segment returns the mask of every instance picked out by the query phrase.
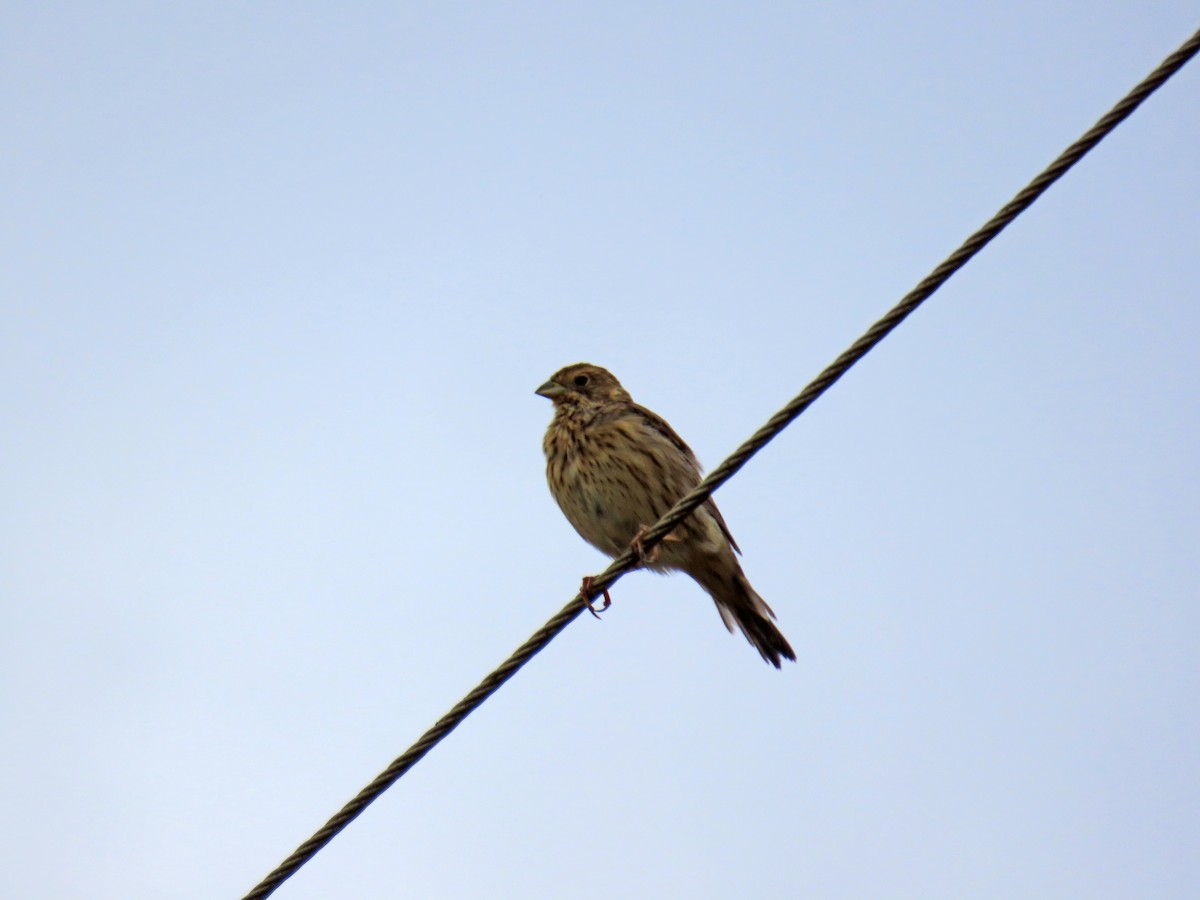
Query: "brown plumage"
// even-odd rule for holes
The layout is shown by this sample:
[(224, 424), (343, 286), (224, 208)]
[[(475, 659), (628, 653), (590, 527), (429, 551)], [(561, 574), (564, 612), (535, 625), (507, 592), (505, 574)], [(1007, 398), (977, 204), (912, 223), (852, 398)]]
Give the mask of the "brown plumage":
[[(555, 413), (544, 439), (548, 482), (555, 500), (580, 537), (615, 559), (701, 480), (701, 469), (693, 452), (661, 417), (635, 403), (613, 375), (599, 366), (579, 362), (563, 368), (535, 392), (553, 401)], [(685, 571), (711, 595), (728, 630), (736, 625), (767, 662), (780, 669), (782, 659), (795, 660), (795, 653), (773, 622), (773, 611), (752, 588), (736, 559), (737, 546), (714, 502), (710, 498), (649, 554), (643, 564), (658, 572)]]

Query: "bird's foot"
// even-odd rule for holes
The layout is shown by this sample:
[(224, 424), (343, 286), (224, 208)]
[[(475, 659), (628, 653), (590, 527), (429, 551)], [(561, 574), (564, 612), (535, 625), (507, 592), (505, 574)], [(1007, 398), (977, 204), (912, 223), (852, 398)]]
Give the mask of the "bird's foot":
[(601, 590), (604, 601), (598, 612), (592, 602), (593, 598), (592, 586), (595, 580), (593, 576), (585, 576), (582, 580), (580, 593), (589, 612), (598, 619), (600, 618), (599, 612), (607, 610), (611, 606), (612, 600), (606, 588)]
[[(643, 545), (644, 538), (650, 530), (649, 526), (641, 525), (638, 529), (631, 542), (630, 547), (640, 564), (652, 564), (656, 562), (659, 555), (660, 545), (656, 545), (647, 552)], [(666, 538), (670, 540), (670, 535)]]

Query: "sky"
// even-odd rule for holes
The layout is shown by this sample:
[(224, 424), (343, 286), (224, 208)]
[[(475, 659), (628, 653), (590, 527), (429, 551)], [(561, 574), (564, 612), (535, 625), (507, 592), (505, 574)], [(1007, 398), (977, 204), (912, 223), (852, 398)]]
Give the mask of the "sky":
[[(249, 890), (608, 563), (572, 531), (546, 490), (540, 441), (552, 409), (532, 391), (565, 363), (601, 363), (715, 466), (1200, 25), (1193, 2), (420, 4), (32, 3), (6, 3), (0, 41), (0, 705), (0, 891), (11, 897), (237, 897)], [(603, 622), (584, 615), (275, 894), (280, 898), (423, 897), (1185, 898), (1200, 880), (1200, 475), (1200, 115), (1200, 65), (1193, 62), (717, 494), (750, 576), (799, 656), (779, 672), (723, 627), (708, 597), (686, 577), (633, 573), (618, 583)]]

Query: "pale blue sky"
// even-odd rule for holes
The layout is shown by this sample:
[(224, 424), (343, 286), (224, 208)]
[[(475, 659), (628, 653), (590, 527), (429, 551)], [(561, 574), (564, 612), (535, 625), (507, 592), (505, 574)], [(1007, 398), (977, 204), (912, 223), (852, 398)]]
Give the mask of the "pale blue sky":
[[(667, 417), (710, 466), (718, 462), (1199, 25), (1196, 3), (1109, 2), (1000, 4), (7, 4), (3, 15), (0, 318), (0, 674), (2, 703), (0, 889), (8, 897), (237, 897), (250, 888), (606, 564), (572, 532), (545, 489), (540, 444), (551, 407), (531, 391), (560, 365), (584, 359), (611, 367), (639, 401)], [(686, 577), (626, 576), (603, 623), (583, 617), (276, 894), (279, 898), (424, 897), (1186, 898), (1200, 881), (1200, 476), (1200, 250), (1200, 69), (1193, 63), (718, 495), (756, 589), (773, 605), (800, 661), (777, 673), (722, 627), (709, 599)]]

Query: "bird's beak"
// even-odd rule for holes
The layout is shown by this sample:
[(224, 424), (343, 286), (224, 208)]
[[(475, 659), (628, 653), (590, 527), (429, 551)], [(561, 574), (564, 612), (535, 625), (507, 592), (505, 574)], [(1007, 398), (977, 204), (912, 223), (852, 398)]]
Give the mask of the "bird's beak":
[(540, 386), (534, 393), (547, 398), (552, 398), (565, 392), (565, 388), (561, 385), (551, 380)]

